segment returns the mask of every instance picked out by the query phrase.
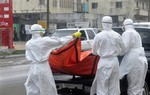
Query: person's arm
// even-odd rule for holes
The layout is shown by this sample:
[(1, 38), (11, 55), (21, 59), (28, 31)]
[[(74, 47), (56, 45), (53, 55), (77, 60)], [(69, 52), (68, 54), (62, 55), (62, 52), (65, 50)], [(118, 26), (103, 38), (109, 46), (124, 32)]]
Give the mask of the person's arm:
[(125, 32), (122, 34), (122, 38), (125, 46), (125, 52), (124, 50), (125, 54), (128, 50), (129, 51), (131, 43), (131, 35), (130, 37), (131, 34)]
[(97, 53), (99, 45), (98, 47), (98, 36), (96, 35), (92, 44), (92, 53), (95, 55), (99, 55)]
[(73, 38), (80, 38), (81, 35), (83, 35), (79, 32), (75, 32), (73, 35), (69, 36), (61, 37), (62, 38), (56, 37), (44, 37), (46, 41), (47, 45), (49, 45), (49, 47), (51, 47), (53, 49), (59, 48), (67, 44), (73, 40)]
[(68, 43), (73, 40), (73, 37), (71, 36), (67, 36), (65, 37), (60, 37), (62, 38), (54, 37), (44, 37), (44, 41), (45, 40), (47, 45), (51, 48), (54, 49), (62, 47), (62, 46), (67, 44)]
[(27, 44), (29, 43), (27, 42), (25, 46), (25, 56), (28, 62), (32, 62), (32, 59), (29, 52), (29, 48)]
[(72, 41), (74, 37), (72, 36), (64, 36), (66, 37), (57, 38), (58, 44), (61, 45), (65, 45)]
[(119, 54), (120, 55), (124, 55), (126, 52), (126, 50), (124, 42), (122, 37), (120, 35), (119, 37), (119, 41), (118, 39), (121, 50)]

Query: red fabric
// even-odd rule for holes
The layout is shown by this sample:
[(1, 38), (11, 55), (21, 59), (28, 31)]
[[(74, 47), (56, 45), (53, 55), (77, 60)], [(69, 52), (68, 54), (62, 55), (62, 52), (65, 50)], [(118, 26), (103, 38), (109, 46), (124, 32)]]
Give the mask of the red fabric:
[(96, 71), (97, 64), (99, 59), (99, 57), (97, 56), (92, 55), (91, 51), (87, 51), (81, 52), (81, 40), (79, 39), (75, 39), (66, 46), (62, 48), (61, 48), (58, 50), (53, 50), (50, 55), (49, 58), (49, 62), (52, 69), (53, 73), (64, 73), (72, 75), (87, 76), (94, 75)]

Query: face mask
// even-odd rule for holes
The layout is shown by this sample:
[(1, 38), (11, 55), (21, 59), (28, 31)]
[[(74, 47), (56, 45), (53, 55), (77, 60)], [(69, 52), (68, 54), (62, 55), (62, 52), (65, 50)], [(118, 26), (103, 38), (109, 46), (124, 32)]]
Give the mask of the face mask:
[(40, 32), (40, 36), (43, 37), (44, 33), (42, 32)]
[(125, 26), (122, 26), (122, 30), (125, 31)]

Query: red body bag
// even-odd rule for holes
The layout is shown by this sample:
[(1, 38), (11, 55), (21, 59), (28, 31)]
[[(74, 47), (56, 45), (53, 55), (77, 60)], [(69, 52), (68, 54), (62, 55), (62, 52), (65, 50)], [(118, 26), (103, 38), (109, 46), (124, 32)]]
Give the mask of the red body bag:
[(61, 73), (73, 75), (83, 76), (87, 76), (94, 75), (96, 72), (97, 66), (98, 60), (99, 62), (99, 57), (92, 54), (91, 51), (87, 51), (81, 52), (81, 41), (80, 39), (76, 39), (72, 41), (69, 44), (64, 47), (63, 47), (58, 50), (53, 50), (50, 55), (49, 58), (49, 63), (53, 73)]

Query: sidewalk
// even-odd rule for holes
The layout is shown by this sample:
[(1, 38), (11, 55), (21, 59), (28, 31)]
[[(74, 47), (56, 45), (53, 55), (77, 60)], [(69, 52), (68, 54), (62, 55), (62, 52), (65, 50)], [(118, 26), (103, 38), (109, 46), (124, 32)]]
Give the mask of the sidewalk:
[[(19, 41), (15, 41), (17, 42), (14, 42), (14, 49), (17, 50), (25, 50), (25, 46), (26, 42)], [(9, 46), (0, 46), (0, 50), (2, 51), (3, 50), (9, 50), (8, 47)]]
[(14, 49), (17, 50), (25, 50), (25, 46), (26, 42), (19, 41), (15, 41), (17, 42), (14, 42)]
[[(0, 67), (10, 66), (17, 65), (23, 65), (28, 63), (25, 57), (25, 54), (15, 54), (13, 55), (0, 55)], [(18, 42), (14, 42), (14, 49), (7, 49), (9, 48), (5, 46), (1, 47), (0, 48), (0, 52), (11, 52), (17, 50), (25, 50), (25, 46), (26, 42), (16, 41)]]
[[(17, 50), (25, 50), (25, 46), (26, 42), (19, 41), (15, 41), (17, 42), (14, 42), (14, 49), (8, 49), (8, 47), (6, 46), (1, 46), (0, 48), (0, 52), (5, 53), (6, 52), (7, 53)], [(8, 58), (13, 57), (17, 57), (21, 56), (22, 57), (26, 55), (24, 54), (16, 54), (14, 55), (10, 55), (6, 56), (0, 55), (0, 59)]]

